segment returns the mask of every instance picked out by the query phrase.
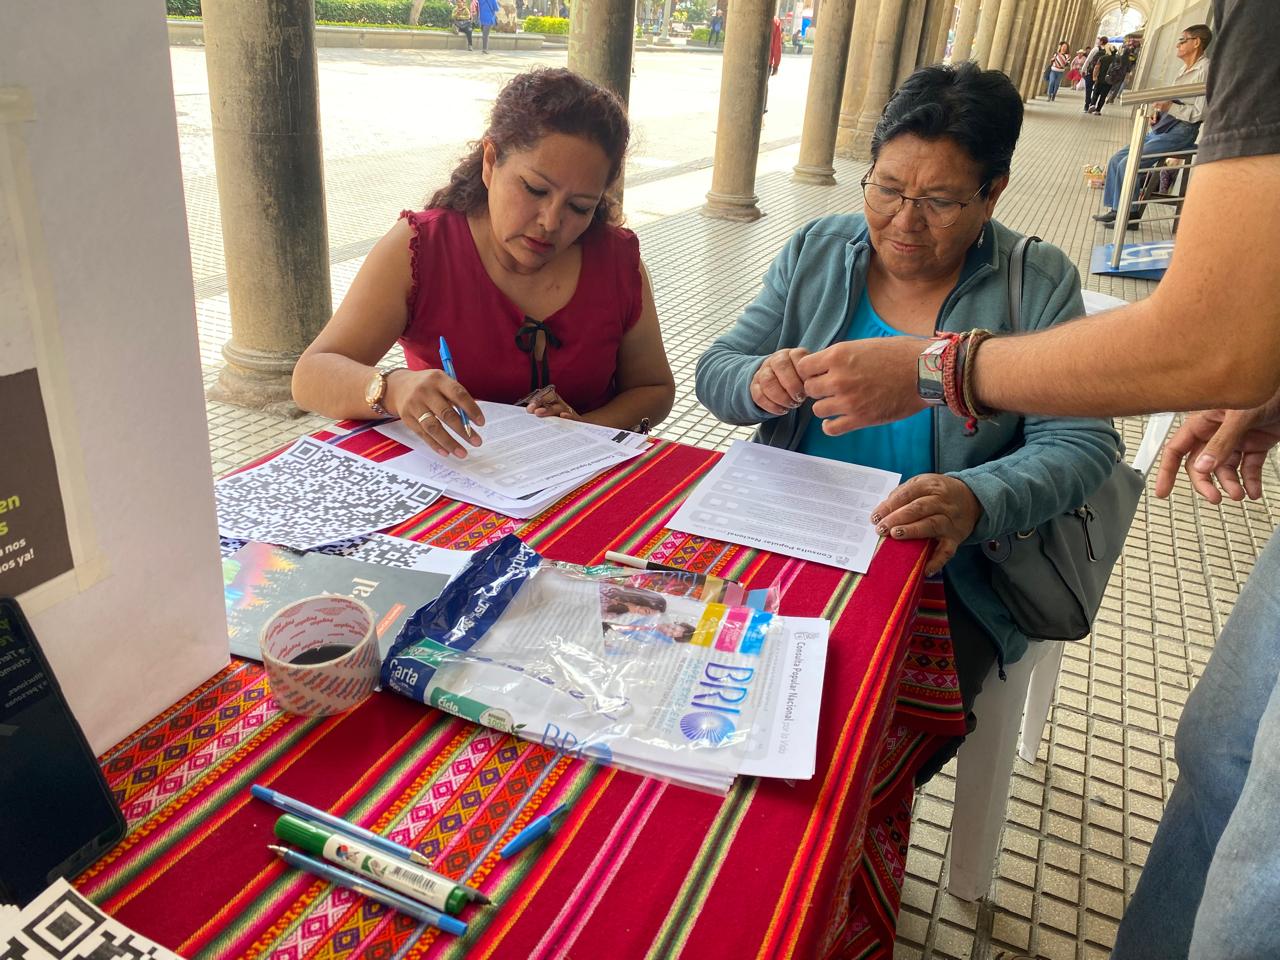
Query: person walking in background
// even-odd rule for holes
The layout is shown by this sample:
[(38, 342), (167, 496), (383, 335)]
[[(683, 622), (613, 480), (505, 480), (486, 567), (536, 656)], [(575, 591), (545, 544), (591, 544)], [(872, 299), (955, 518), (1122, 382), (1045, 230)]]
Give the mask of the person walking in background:
[(482, 34), (482, 52), (487, 54), (490, 30), (496, 23), (497, 14), (499, 10), (499, 0), (477, 0), (478, 6), (478, 19)]
[(724, 18), (722, 11), (717, 7), (710, 18), (710, 29), (708, 41), (708, 46), (718, 45), (722, 38), (722, 34)]
[(468, 51), (473, 50), (472, 31), (472, 0), (454, 0), (452, 15), (454, 25), (458, 32), (466, 37)]
[(1064, 75), (1070, 63), (1069, 44), (1066, 40), (1061, 40), (1049, 63), (1047, 72), (1048, 82), (1048, 99), (1051, 103), (1055, 100)]
[(1107, 103), (1112, 103), (1122, 93), (1126, 86), (1128, 77), (1131, 76), (1136, 67), (1140, 51), (1140, 44), (1137, 37), (1126, 37), (1119, 53), (1120, 58), (1124, 66), (1124, 73), (1119, 82), (1113, 85), (1107, 99)]
[(1079, 89), (1079, 85), (1083, 75), (1082, 71), (1087, 52), (1083, 49), (1078, 51), (1071, 63), (1069, 71), (1066, 79), (1068, 84), (1074, 88)]
[(1093, 85), (1092, 98), (1087, 111), (1100, 116), (1102, 106), (1111, 87), (1111, 77), (1117, 61), (1117, 53), (1114, 47), (1107, 46), (1101, 56), (1095, 61), (1093, 69)]
[(1081, 69), (1085, 86), (1085, 103), (1082, 112), (1090, 112), (1094, 81), (1094, 73), (1097, 61), (1105, 54), (1107, 37), (1099, 36), (1094, 48), (1088, 52)]

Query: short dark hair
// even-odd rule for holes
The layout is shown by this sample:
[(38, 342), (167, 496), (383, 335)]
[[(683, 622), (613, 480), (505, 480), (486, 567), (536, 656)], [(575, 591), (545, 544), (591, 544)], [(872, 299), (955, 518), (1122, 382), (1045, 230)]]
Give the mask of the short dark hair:
[(997, 70), (984, 70), (972, 61), (957, 66), (935, 65), (919, 68), (907, 78), (886, 104), (872, 136), (871, 153), (873, 164), (878, 158), (881, 146), (899, 136), (910, 134), (926, 140), (949, 139), (962, 148), (981, 168), (984, 187), (997, 177), (1009, 172), (1013, 152), (1020, 134), (1023, 117), (1023, 105), (1020, 95), (1007, 75)]
[[(427, 208), (446, 208), (469, 214), (481, 212), (487, 205), (488, 193), (482, 179), (484, 139), (493, 143), (499, 162), (510, 152), (530, 149), (546, 136), (555, 133), (583, 137), (599, 146), (610, 162), (605, 188), (614, 185), (621, 171), (629, 139), (629, 125), (624, 105), (614, 93), (565, 68), (537, 68), (515, 76), (501, 89), (494, 103), (489, 125), (482, 139), (472, 144), (470, 151), (452, 172), (449, 184), (432, 195)], [(616, 201), (606, 192), (595, 209), (594, 221), (617, 223), (621, 217)]]
[(1183, 29), (1182, 33), (1186, 34), (1199, 40), (1202, 53), (1207, 52), (1213, 38), (1213, 34), (1210, 28), (1205, 24), (1201, 23), (1190, 26)]

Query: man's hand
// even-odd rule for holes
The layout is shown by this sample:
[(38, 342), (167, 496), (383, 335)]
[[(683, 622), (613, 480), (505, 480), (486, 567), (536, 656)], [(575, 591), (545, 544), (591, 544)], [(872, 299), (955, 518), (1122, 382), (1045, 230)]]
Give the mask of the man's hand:
[(1165, 446), (1155, 488), (1156, 495), (1165, 499), (1172, 490), (1179, 469), (1183, 464), (1195, 490), (1211, 503), (1221, 503), (1223, 492), (1232, 500), (1259, 499), (1262, 494), (1262, 473), (1269, 451), (1280, 442), (1280, 394), (1265, 405), (1248, 410), (1211, 410), (1190, 415)]
[(982, 507), (967, 485), (961, 480), (941, 474), (923, 474), (912, 478), (894, 490), (870, 515), (880, 535), (900, 539), (936, 538), (937, 546), (926, 569), (926, 575), (936, 574), (954, 555), (959, 545), (970, 536), (982, 514)]
[(829, 435), (838, 435), (860, 428), (898, 420), (918, 412), (925, 407), (917, 392), (917, 358), (926, 341), (909, 337), (893, 337), (841, 342), (798, 360), (795, 367), (803, 379), (805, 392), (816, 401), (813, 407), (814, 415), (824, 419), (823, 430)]

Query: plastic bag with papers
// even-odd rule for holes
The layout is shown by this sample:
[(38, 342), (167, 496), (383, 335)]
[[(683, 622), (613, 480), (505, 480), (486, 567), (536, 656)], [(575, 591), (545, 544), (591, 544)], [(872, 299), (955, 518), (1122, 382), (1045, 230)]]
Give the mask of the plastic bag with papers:
[[(383, 686), (439, 709), (565, 752), (687, 785), (723, 792), (735, 777), (777, 747), (771, 729), (785, 663), (781, 663), (783, 619), (769, 612), (665, 594), (634, 585), (638, 578), (591, 577), (576, 569), (548, 561), (511, 535), (477, 553), (440, 596), (407, 621), (382, 668)], [(826, 639), (825, 620), (810, 630), (806, 669), (820, 678)]]

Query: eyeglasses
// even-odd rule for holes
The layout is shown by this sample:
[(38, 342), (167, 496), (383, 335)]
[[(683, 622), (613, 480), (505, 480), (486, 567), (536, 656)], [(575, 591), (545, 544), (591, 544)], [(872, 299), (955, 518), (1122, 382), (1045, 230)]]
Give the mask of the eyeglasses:
[(1186, 43), (1190, 42), (1195, 38), (1187, 37), (1181, 37), (1176, 41), (1176, 45), (1182, 45)]
[(891, 217), (896, 216), (908, 201), (913, 203), (929, 226), (940, 228), (948, 227), (957, 222), (964, 208), (971, 204), (975, 198), (986, 190), (990, 183), (986, 182), (965, 201), (939, 197), (909, 197), (897, 190), (871, 181), (867, 176), (861, 182), (865, 206), (879, 215)]

